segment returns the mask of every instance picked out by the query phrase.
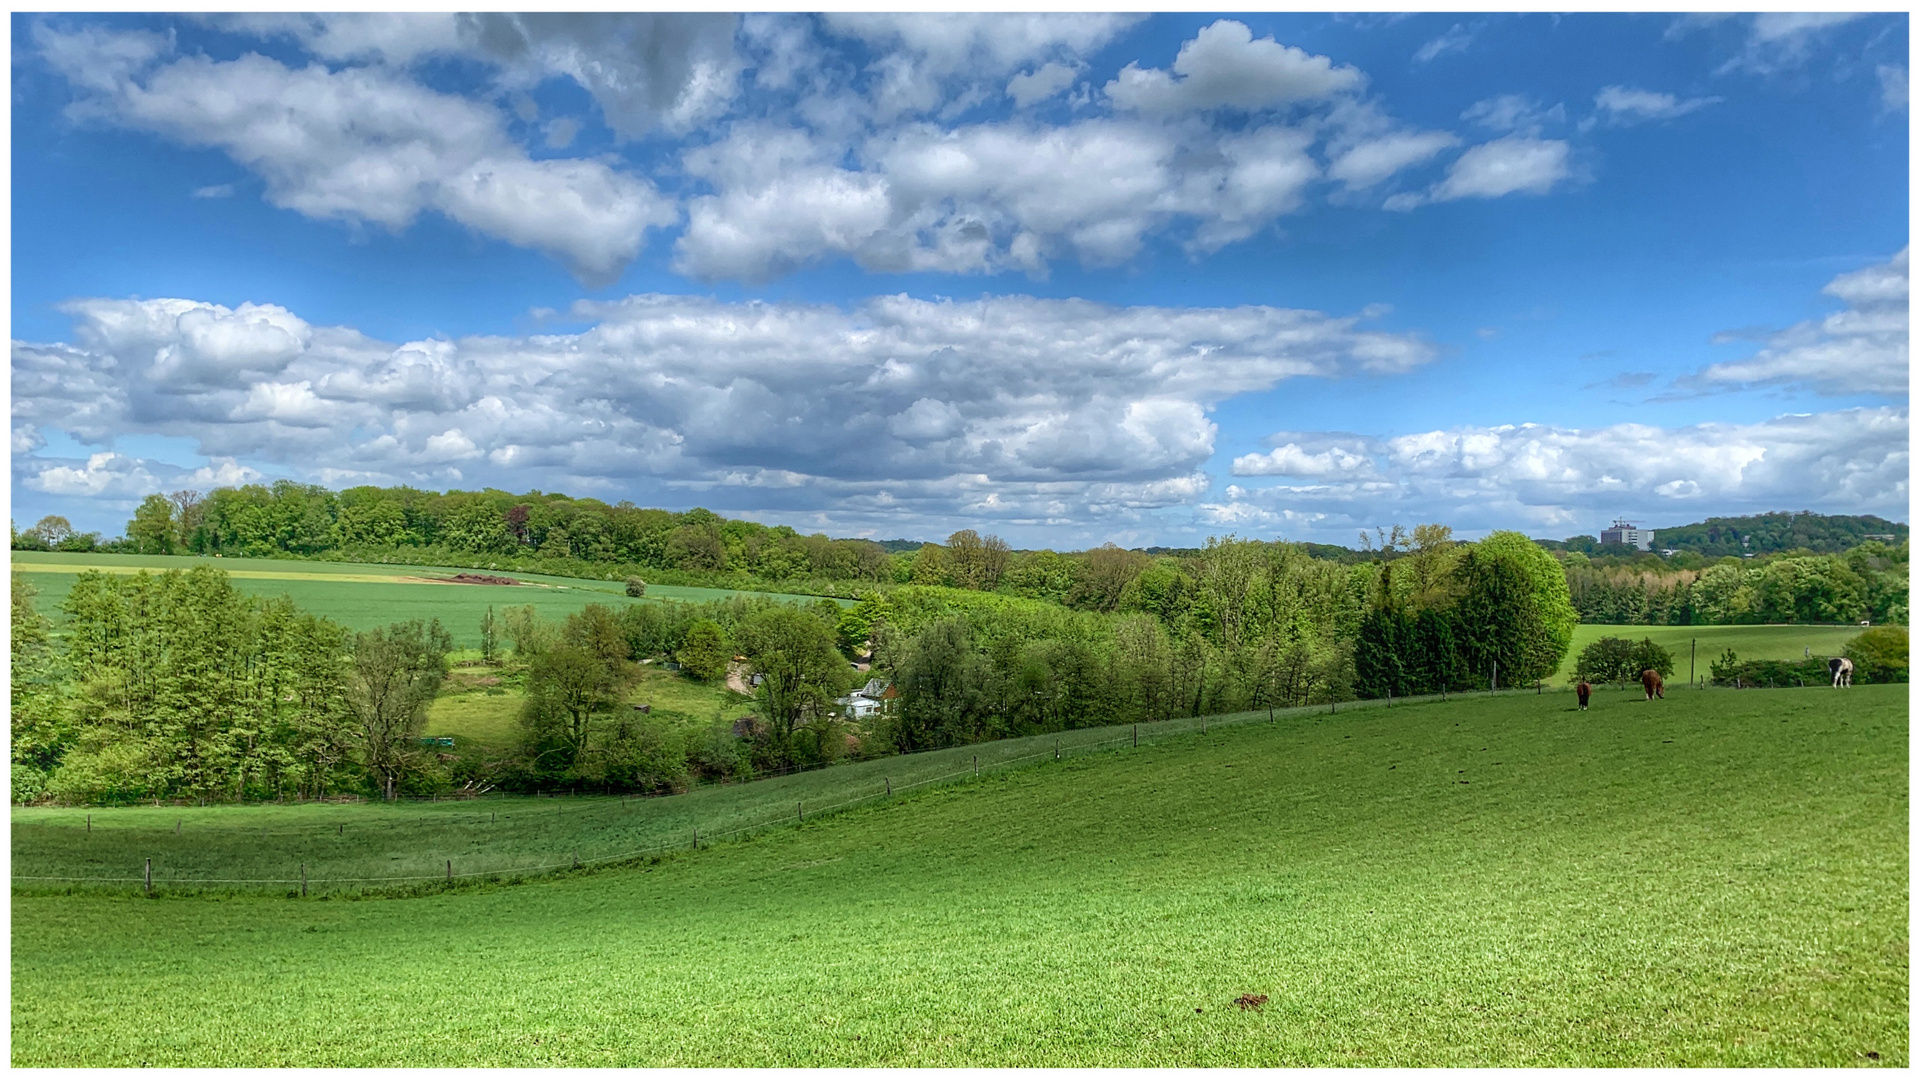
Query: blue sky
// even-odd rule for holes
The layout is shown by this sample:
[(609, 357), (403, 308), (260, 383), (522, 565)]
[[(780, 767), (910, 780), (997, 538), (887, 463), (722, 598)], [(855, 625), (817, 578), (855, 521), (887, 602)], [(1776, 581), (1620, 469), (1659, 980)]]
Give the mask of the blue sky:
[(1656, 525), (1779, 508), (1907, 517), (1907, 16), (1183, 15), (1152, 16), (15, 16), (13, 516), (22, 527), (47, 512), (114, 535), (144, 493), (259, 479), (549, 490), (738, 515), (841, 535), (936, 537), (968, 525), (1029, 545), (1186, 543), (1219, 533), (1346, 542), (1362, 527), (1438, 519), (1463, 532), (1595, 533), (1615, 513)]

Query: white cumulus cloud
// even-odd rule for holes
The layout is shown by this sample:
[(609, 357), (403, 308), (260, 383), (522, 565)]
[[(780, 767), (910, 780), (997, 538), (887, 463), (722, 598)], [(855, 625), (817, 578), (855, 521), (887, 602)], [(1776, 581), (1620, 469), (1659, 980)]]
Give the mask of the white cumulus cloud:
[(1386, 209), (1409, 209), (1423, 202), (1440, 202), (1469, 198), (1497, 198), (1513, 194), (1544, 194), (1570, 175), (1570, 145), (1562, 140), (1548, 140), (1519, 136), (1509, 136), (1469, 148), (1449, 166), (1446, 176), (1425, 194), (1404, 193), (1387, 199)]
[(1827, 395), (1869, 393), (1905, 396), (1909, 389), (1908, 249), (1904, 248), (1887, 261), (1837, 276), (1822, 291), (1847, 305), (1845, 309), (1821, 319), (1805, 321), (1771, 336), (1752, 358), (1711, 365), (1680, 384), (1687, 387), (1724, 388), (1760, 385), (1787, 385), (1805, 387)]
[(186, 144), (218, 148), (265, 179), (268, 201), (306, 216), (403, 229), (423, 211), (435, 211), (485, 234), (551, 254), (588, 280), (611, 280), (642, 248), (645, 230), (677, 221), (677, 208), (648, 182), (587, 159), (534, 161), (506, 135), (502, 116), (492, 107), (458, 96), (439, 93), (385, 68), (293, 68), (254, 53), (224, 62), (197, 55), (160, 62), (166, 50), (142, 39), (83, 30), (69, 35), (38, 25), (34, 34), (44, 56), (85, 92), (71, 106), (77, 116), (166, 135)]
[(1443, 520), (1466, 532), (1521, 526), (1541, 535), (1588, 530), (1604, 515), (1625, 511), (1645, 519), (1694, 520), (1706, 513), (1764, 512), (1785, 507), (1905, 517), (1908, 493), (1908, 416), (1905, 407), (1882, 407), (1817, 414), (1792, 414), (1753, 424), (1711, 423), (1672, 428), (1630, 423), (1587, 429), (1528, 424), (1451, 428), (1362, 441), (1343, 434), (1283, 433), (1284, 444), (1268, 455), (1249, 455), (1236, 462), (1236, 474), (1285, 476), (1299, 482), (1257, 488), (1229, 487), (1225, 502), (1202, 504), (1202, 514), (1215, 520), (1280, 527), (1307, 514), (1322, 515), (1315, 527), (1324, 531), (1386, 523), (1372, 518), (1388, 512), (1399, 522)]
[[(754, 509), (830, 505), (849, 515), (916, 515), (943, 522), (965, 511), (1009, 519), (1125, 517), (1197, 498), (1218, 432), (1206, 410), (1237, 393), (1264, 391), (1289, 378), (1407, 370), (1434, 356), (1420, 338), (1368, 329), (1361, 318), (1261, 306), (1203, 309), (1118, 306), (1011, 296), (964, 302), (878, 297), (853, 308), (648, 295), (576, 306), (570, 315), (592, 325), (582, 333), (382, 343), (345, 327), (314, 326), (271, 304), (231, 308), (185, 300), (89, 300), (73, 302), (74, 344), (14, 343), (14, 439), (31, 447), (40, 430), (59, 429), (96, 444), (130, 433), (191, 438), (203, 454), (311, 477), (326, 474), (430, 485), (458, 482), (622, 493), (713, 491)], [(17, 459), (21, 482), (112, 495), (148, 482), (125, 462), (48, 463)]]
[(1229, 107), (1248, 110), (1271, 108), (1329, 97), (1361, 88), (1366, 78), (1356, 69), (1278, 42), (1272, 36), (1255, 40), (1246, 24), (1224, 18), (1204, 28), (1181, 48), (1170, 71), (1128, 65), (1105, 88), (1106, 95), (1122, 108), (1161, 114)]

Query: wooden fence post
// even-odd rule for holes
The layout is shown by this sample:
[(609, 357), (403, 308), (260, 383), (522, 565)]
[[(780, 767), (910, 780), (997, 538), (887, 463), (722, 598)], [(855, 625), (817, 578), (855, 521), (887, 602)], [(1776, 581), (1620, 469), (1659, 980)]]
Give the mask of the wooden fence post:
[(972, 757), (975, 775), (978, 776), (979, 772), (979, 766), (978, 757), (977, 754)]
[(796, 810), (797, 820), (804, 821), (803, 805), (797, 801), (796, 804)]
[(1060, 760), (1060, 741), (1057, 737), (1054, 757), (1056, 761)]
[(693, 844), (693, 849), (697, 851), (698, 849), (698, 840), (697, 827), (692, 828)]
[(90, 834), (91, 828), (91, 816), (89, 813), (86, 817), (86, 830), (88, 834)]
[(446, 862), (446, 869), (447, 881), (451, 884), (452, 878), (451, 861), (449, 858)]
[(300, 866), (301, 882), (301, 897), (306, 898), (308, 889), (307, 874), (305, 864), (301, 862)]
[(150, 857), (145, 860), (145, 888), (148, 895), (152, 895), (152, 882), (151, 865), (152, 861)]
[(885, 777), (886, 789), (886, 793), (890, 798), (891, 792), (891, 788), (890, 777)]
[(1132, 744), (1136, 749), (1138, 745), (1138, 725), (1137, 723), (1132, 726)]

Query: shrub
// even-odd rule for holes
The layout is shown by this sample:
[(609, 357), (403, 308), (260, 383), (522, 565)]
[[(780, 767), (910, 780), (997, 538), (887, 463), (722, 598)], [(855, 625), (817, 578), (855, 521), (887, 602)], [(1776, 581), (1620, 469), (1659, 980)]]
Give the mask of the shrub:
[(1713, 684), (1743, 688), (1824, 685), (1829, 678), (1826, 658), (1813, 658), (1795, 661), (1783, 660), (1758, 660), (1740, 661), (1730, 648), (1709, 667)]
[(1644, 671), (1652, 669), (1665, 678), (1674, 672), (1674, 661), (1671, 652), (1646, 638), (1636, 644), (1617, 637), (1604, 637), (1588, 645), (1581, 653), (1577, 661), (1575, 674), (1577, 679), (1590, 682), (1627, 683), (1637, 681)]
[(626, 596), (638, 598), (645, 596), (646, 582), (637, 576), (631, 576), (626, 579), (625, 586)]
[(1588, 682), (1624, 682), (1631, 663), (1630, 657), (1632, 646), (1626, 639), (1609, 636), (1596, 640), (1583, 649), (1576, 662), (1575, 676), (1577, 680)]
[(1909, 635), (1905, 626), (1883, 626), (1869, 629), (1847, 642), (1843, 650), (1843, 655), (1853, 660), (1855, 666), (1854, 681), (1875, 683), (1908, 682), (1908, 663)]

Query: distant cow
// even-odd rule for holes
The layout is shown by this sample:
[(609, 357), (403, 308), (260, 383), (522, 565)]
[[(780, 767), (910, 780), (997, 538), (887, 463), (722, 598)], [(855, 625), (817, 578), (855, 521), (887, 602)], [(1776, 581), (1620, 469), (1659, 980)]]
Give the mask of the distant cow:
[(1853, 662), (1849, 659), (1844, 657), (1831, 658), (1829, 664), (1833, 687), (1838, 688), (1850, 686), (1854, 668)]
[(1575, 688), (1581, 712), (1587, 710), (1592, 690), (1590, 683), (1582, 681), (1577, 684)]
[(1658, 672), (1652, 669), (1642, 671), (1641, 680), (1648, 701), (1657, 698), (1664, 699), (1663, 680)]

